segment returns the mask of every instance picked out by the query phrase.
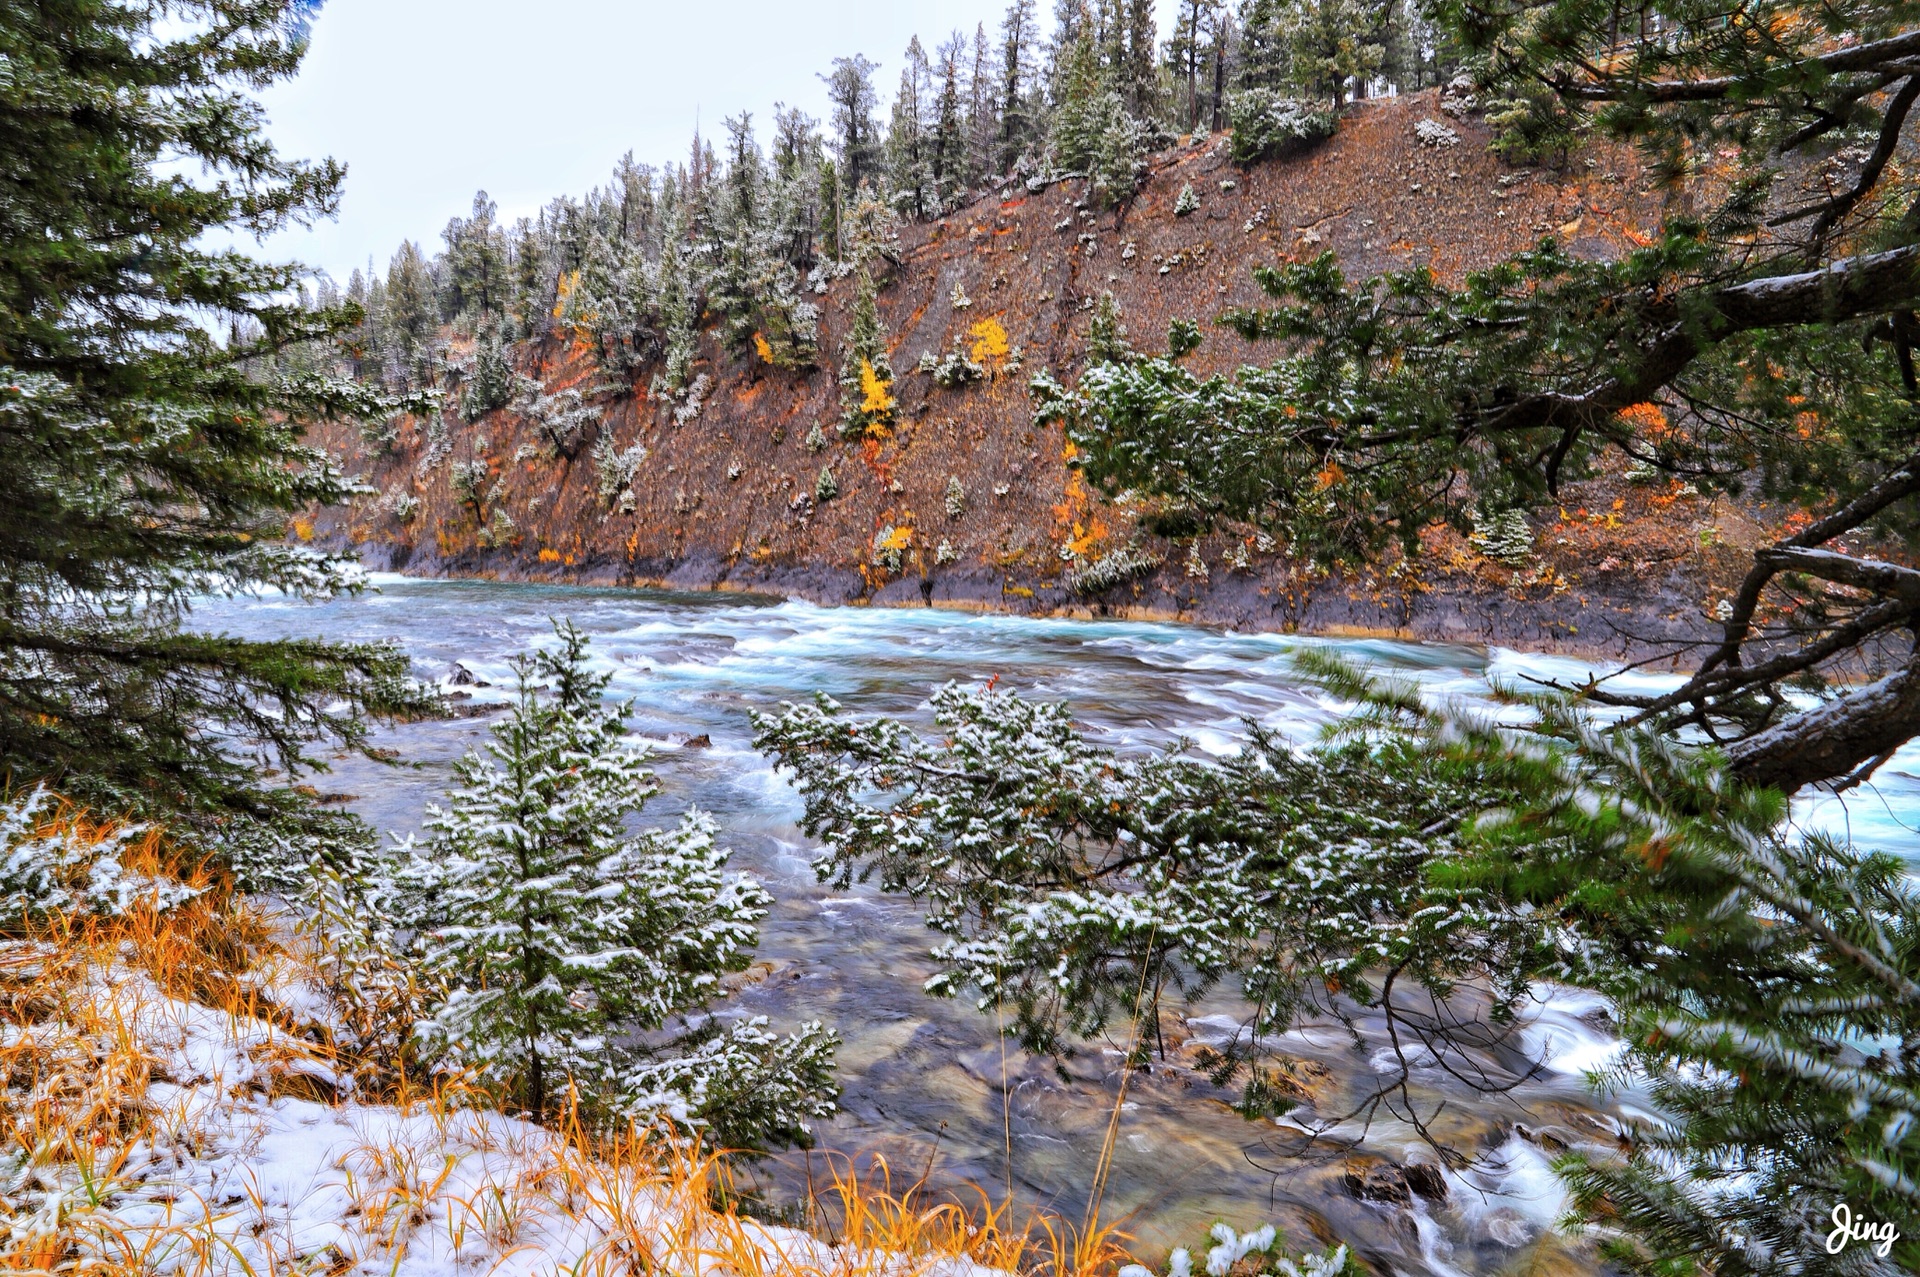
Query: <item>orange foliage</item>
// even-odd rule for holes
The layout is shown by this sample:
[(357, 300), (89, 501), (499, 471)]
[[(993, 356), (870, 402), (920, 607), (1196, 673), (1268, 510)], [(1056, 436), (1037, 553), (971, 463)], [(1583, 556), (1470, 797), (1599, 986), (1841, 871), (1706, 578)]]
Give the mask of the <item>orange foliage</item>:
[(1641, 402), (1620, 410), (1616, 415), (1625, 424), (1652, 437), (1659, 437), (1669, 430), (1669, 421), (1663, 410), (1651, 402)]
[(867, 415), (879, 418), (890, 417), (898, 404), (891, 391), (891, 381), (880, 378), (870, 361), (861, 359), (860, 375), (863, 398), (861, 411)]
[(1009, 338), (1003, 326), (996, 318), (989, 317), (972, 325), (968, 333), (973, 339), (970, 355), (973, 361), (984, 365), (1003, 359), (1010, 353)]

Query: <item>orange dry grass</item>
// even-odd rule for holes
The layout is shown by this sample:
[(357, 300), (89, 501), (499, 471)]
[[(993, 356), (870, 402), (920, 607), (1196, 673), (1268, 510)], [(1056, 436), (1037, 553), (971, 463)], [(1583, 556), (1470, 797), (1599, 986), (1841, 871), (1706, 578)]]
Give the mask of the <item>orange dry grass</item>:
[[(176, 862), (163, 839), (149, 835), (123, 849), (130, 868), (171, 872), (206, 890), (175, 909), (135, 908), (120, 918), (20, 919), (0, 952), (0, 1204), (14, 1225), (0, 1240), (0, 1272), (62, 1272), (94, 1277), (239, 1274), (437, 1271), (457, 1263), (485, 1273), (560, 1272), (580, 1277), (725, 1272), (741, 1277), (963, 1277), (968, 1266), (1070, 1277), (1109, 1273), (1127, 1258), (1111, 1225), (1078, 1231), (1042, 1216), (1013, 1228), (1005, 1205), (928, 1199), (919, 1183), (895, 1193), (884, 1161), (843, 1162), (805, 1208), (806, 1231), (768, 1226), (741, 1215), (727, 1156), (647, 1129), (607, 1138), (570, 1116), (549, 1132), (489, 1114), (492, 1098), (454, 1079), (388, 1079), (384, 1105), (337, 1103), (322, 1078), (356, 1076), (361, 1062), (344, 1058), (324, 1026), (302, 1022), (282, 999), (290, 988), (325, 988), (325, 980), (279, 925), (206, 870)], [(287, 1222), (288, 1207), (249, 1189), (242, 1200), (176, 1200), (141, 1182), (157, 1148), (176, 1159), (206, 1156), (234, 1130), (206, 1125), (270, 1111), (277, 1095), (317, 1105), (307, 1112), (350, 1132), (327, 1151), (329, 1212), (340, 1234), (317, 1253)], [(165, 1074), (166, 1047), (153, 1035), (209, 1009), (256, 1069), (243, 1077), (179, 1078)], [(104, 844), (113, 831), (65, 808), (41, 831)]]
[[(17, 1222), (0, 1244), (0, 1271), (127, 1273), (152, 1271), (160, 1252), (194, 1248), (200, 1238), (135, 1237), (121, 1230), (103, 1208), (117, 1189), (131, 1151), (150, 1135), (156, 1115), (147, 1101), (156, 1062), (141, 1040), (138, 1002), (104, 1002), (87, 987), (90, 974), (117, 964), (140, 971), (168, 997), (218, 1008), (235, 1017), (269, 1018), (271, 1007), (261, 988), (242, 980), (270, 936), (263, 917), (237, 903), (223, 878), (176, 856), (158, 831), (150, 830), (120, 848), (125, 867), (202, 889), (200, 897), (167, 911), (138, 903), (116, 919), (63, 915), (5, 919), (12, 941), (0, 947), (0, 1076), (0, 1163), (15, 1172), (0, 1190), (0, 1204)], [(113, 842), (116, 828), (64, 803), (42, 820), (34, 835), (104, 848)], [(20, 1227), (21, 1215), (36, 1215), (32, 1227)], [(91, 1257), (78, 1257), (83, 1236)]]
[(926, 1200), (916, 1184), (903, 1193), (893, 1191), (887, 1165), (876, 1156), (865, 1174), (848, 1158), (832, 1173), (829, 1185), (806, 1204), (804, 1230), (767, 1226), (726, 1206), (739, 1199), (726, 1155), (641, 1129), (615, 1139), (596, 1139), (571, 1124), (556, 1157), (502, 1194), (492, 1187), (456, 1204), (461, 1227), (511, 1226), (499, 1203), (545, 1201), (597, 1221), (605, 1233), (571, 1271), (583, 1277), (609, 1277), (634, 1271), (634, 1256), (649, 1255), (648, 1266), (682, 1274), (718, 1269), (743, 1277), (905, 1277), (915, 1273), (952, 1272), (959, 1263), (1012, 1273), (1044, 1272), (1053, 1277), (1088, 1277), (1113, 1271), (1128, 1258), (1116, 1229), (1103, 1227), (1083, 1236), (1050, 1217), (1035, 1216), (1018, 1230), (1009, 1225), (1007, 1208), (982, 1197), (971, 1210), (959, 1200)]

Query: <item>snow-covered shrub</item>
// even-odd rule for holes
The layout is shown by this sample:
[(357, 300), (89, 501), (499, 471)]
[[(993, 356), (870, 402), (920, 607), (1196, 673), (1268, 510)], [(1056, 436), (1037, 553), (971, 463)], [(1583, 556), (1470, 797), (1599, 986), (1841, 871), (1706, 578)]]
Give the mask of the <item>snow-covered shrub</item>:
[(1414, 133), (1417, 141), (1422, 145), (1441, 148), (1457, 146), (1460, 140), (1459, 135), (1451, 128), (1439, 121), (1424, 117), (1414, 125)]
[(410, 523), (419, 511), (419, 501), (413, 494), (401, 488), (397, 487), (384, 493), (378, 505), (392, 514), (397, 521), (403, 524)]
[(814, 499), (817, 504), (824, 504), (833, 500), (839, 495), (839, 486), (830, 466), (823, 466), (816, 480), (814, 491)]
[(960, 554), (952, 545), (950, 541), (943, 539), (935, 550), (935, 563), (939, 566), (944, 566), (958, 560)]
[(1201, 554), (1198, 541), (1189, 544), (1183, 568), (1186, 578), (1206, 581), (1210, 576), (1210, 570)]
[(944, 499), (944, 507), (949, 519), (958, 519), (963, 515), (966, 507), (967, 494), (964, 486), (957, 476), (950, 475), (945, 488)]
[(163, 911), (200, 895), (199, 890), (172, 880), (132, 871), (123, 866), (122, 856), (129, 845), (149, 833), (146, 826), (134, 825), (95, 829), (70, 818), (62, 819), (61, 803), (42, 786), (0, 804), (0, 927), (43, 920), (52, 915), (93, 914), (110, 917), (121, 915), (136, 903)]
[[(1242, 1235), (1222, 1221), (1210, 1229), (1205, 1270), (1209, 1277), (1227, 1277), (1228, 1272), (1238, 1272), (1250, 1277), (1338, 1277), (1349, 1269), (1346, 1246), (1289, 1257), (1278, 1247), (1284, 1236), (1271, 1224)], [(1193, 1270), (1192, 1251), (1183, 1246), (1169, 1253), (1166, 1277), (1191, 1277)], [(1158, 1277), (1152, 1269), (1137, 1263), (1120, 1268), (1116, 1277)]]
[(815, 455), (824, 450), (827, 445), (827, 438), (820, 424), (815, 422), (804, 439), (804, 445), (808, 453)]
[(931, 351), (923, 355), (915, 370), (929, 375), (938, 386), (951, 389), (984, 380), (987, 374), (986, 368), (971, 358), (963, 343), (957, 337), (954, 345), (945, 356), (935, 356)]
[(620, 450), (611, 431), (602, 434), (596, 444), (592, 455), (597, 482), (597, 491), (601, 501), (610, 505), (616, 501), (620, 493), (628, 487), (639, 467), (647, 458), (648, 450), (638, 441), (629, 449)]
[(484, 547), (497, 548), (512, 544), (518, 538), (518, 529), (516, 523), (505, 509), (496, 507), (487, 523), (481, 530), (478, 536), (479, 543)]
[(1463, 73), (1452, 78), (1441, 90), (1439, 105), (1442, 112), (1457, 119), (1478, 107), (1476, 87), (1471, 76)]
[(1102, 292), (1092, 303), (1087, 342), (1087, 360), (1089, 364), (1128, 362), (1134, 355), (1122, 317), (1118, 301), (1110, 290)]
[(1515, 509), (1489, 510), (1483, 505), (1475, 509), (1473, 530), (1469, 539), (1473, 548), (1486, 557), (1510, 565), (1524, 564), (1532, 555), (1534, 540), (1532, 532), (1523, 513)]
[(600, 427), (604, 414), (603, 406), (589, 402), (578, 388), (569, 388), (550, 395), (541, 393), (536, 385), (515, 403), (516, 410), (535, 425), (543, 440), (558, 455), (574, 457), (589, 435)]
[(1200, 209), (1200, 201), (1191, 183), (1184, 184), (1176, 199), (1173, 210), (1176, 217), (1186, 217)]
[(376, 454), (383, 454), (393, 449), (398, 442), (399, 432), (398, 418), (389, 416), (362, 421), (359, 430), (362, 441)]
[(1169, 321), (1167, 336), (1168, 359), (1177, 361), (1192, 353), (1204, 342), (1204, 336), (1197, 323), (1189, 319), (1177, 317)]
[(1337, 116), (1323, 108), (1282, 95), (1270, 89), (1252, 88), (1229, 95), (1229, 123), (1232, 130), (1231, 156), (1235, 163), (1244, 164), (1300, 153), (1331, 137), (1337, 126)]
[(1087, 595), (1098, 594), (1125, 582), (1147, 574), (1161, 566), (1164, 560), (1158, 556), (1127, 546), (1109, 552), (1066, 574), (1065, 584), (1074, 594)]
[(436, 409), (428, 416), (424, 431), (425, 445), (416, 467), (416, 473), (424, 476), (445, 462), (451, 451), (451, 440), (442, 413)]
[(604, 703), (609, 676), (589, 669), (585, 636), (562, 622), (558, 648), (518, 660), (516, 698), (484, 756), (473, 752), (456, 765), (456, 786), (446, 807), (428, 807), (425, 843), (400, 842), (397, 922), (412, 936), (420, 967), (440, 984), (419, 1032), (431, 1058), (447, 1069), (470, 1070), (540, 1115), (569, 1092), (594, 1113), (706, 1126), (726, 1145), (804, 1139), (810, 1120), (832, 1112), (831, 1060), (836, 1037), (816, 1024), (785, 1037), (769, 1033), (760, 1020), (726, 1025), (701, 1013), (720, 992), (720, 976), (747, 966), (771, 897), (749, 877), (729, 871), (711, 818), (691, 811), (672, 827), (631, 832), (629, 822), (659, 790), (622, 723), (631, 706)]
[(698, 418), (704, 409), (705, 398), (711, 386), (711, 378), (704, 372), (695, 377), (687, 389), (682, 402), (673, 409), (673, 416), (676, 424), (683, 425)]
[(961, 282), (956, 281), (950, 290), (949, 299), (953, 310), (964, 310), (970, 308), (972, 303)]
[(910, 527), (899, 527), (888, 525), (876, 532), (872, 545), (874, 565), (884, 568), (891, 573), (898, 574), (903, 568), (905, 552), (912, 546), (912, 532)]
[(454, 463), (449, 472), (450, 488), (456, 500), (463, 505), (476, 506), (480, 499), (480, 488), (489, 474), (489, 465), (483, 457), (477, 457), (469, 461)]
[(422, 982), (405, 944), (396, 932), (393, 912), (404, 875), (396, 872), (396, 863), (376, 850), (343, 848), (337, 865), (315, 860), (296, 896), (302, 913), (297, 929), (306, 941), (307, 964), (316, 977), (327, 1011), (327, 1021), (342, 1063), (350, 1059), (363, 1071), (390, 1078), (412, 1064), (424, 999), (431, 991), (431, 982)]
[(829, 290), (832, 282), (852, 274), (855, 265), (850, 261), (835, 261), (823, 259), (814, 265), (806, 278), (806, 285), (815, 295), (825, 295)]

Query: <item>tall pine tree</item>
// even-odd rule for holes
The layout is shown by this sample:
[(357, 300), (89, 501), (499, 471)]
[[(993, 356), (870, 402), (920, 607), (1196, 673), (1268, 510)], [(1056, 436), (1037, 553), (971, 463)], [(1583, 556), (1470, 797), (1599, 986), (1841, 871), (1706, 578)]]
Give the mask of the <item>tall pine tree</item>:
[(352, 567), (282, 539), (289, 520), (309, 506), (343, 502), (354, 489), (325, 453), (302, 443), (303, 425), (326, 415), (380, 419), (398, 405), (321, 373), (275, 371), (296, 347), (346, 338), (359, 318), (353, 308), (306, 309), (293, 300), (305, 272), (217, 246), (336, 212), (342, 168), (283, 159), (263, 135), (264, 111), (249, 94), (298, 68), (312, 5), (291, 0), (184, 0), (164, 7), (96, 0), (52, 0), (0, 6), (0, 449), (0, 766), (15, 785), (42, 779), (104, 809), (145, 811), (239, 859), (311, 855), (317, 835), (340, 826), (292, 788), (267, 787), (268, 762), (301, 769), (312, 741), (362, 738), (366, 713), (417, 705), (400, 656), (389, 648), (305, 640), (258, 642), (197, 632), (186, 625), (195, 599), (209, 592), (283, 589), (300, 596), (352, 588)]

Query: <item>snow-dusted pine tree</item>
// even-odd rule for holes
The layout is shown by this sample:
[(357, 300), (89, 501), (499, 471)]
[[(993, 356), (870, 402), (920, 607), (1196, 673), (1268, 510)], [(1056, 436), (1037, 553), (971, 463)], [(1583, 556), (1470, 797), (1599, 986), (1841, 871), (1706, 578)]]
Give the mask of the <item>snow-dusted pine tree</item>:
[(771, 897), (746, 875), (729, 872), (710, 818), (691, 811), (674, 827), (631, 833), (627, 824), (658, 788), (622, 724), (627, 707), (603, 700), (609, 677), (588, 668), (586, 638), (569, 623), (559, 623), (557, 648), (520, 659), (516, 699), (484, 755), (470, 754), (456, 766), (457, 784), (447, 807), (429, 807), (424, 844), (403, 840), (399, 923), (438, 990), (418, 1030), (427, 1055), (444, 1067), (470, 1070), (537, 1116), (575, 1098), (588, 1114), (704, 1126), (722, 1144), (805, 1141), (809, 1121), (833, 1110), (832, 1059), (837, 1036), (814, 1022), (785, 1037), (767, 1031), (764, 1021), (696, 1017), (719, 991), (719, 976), (746, 966)]

